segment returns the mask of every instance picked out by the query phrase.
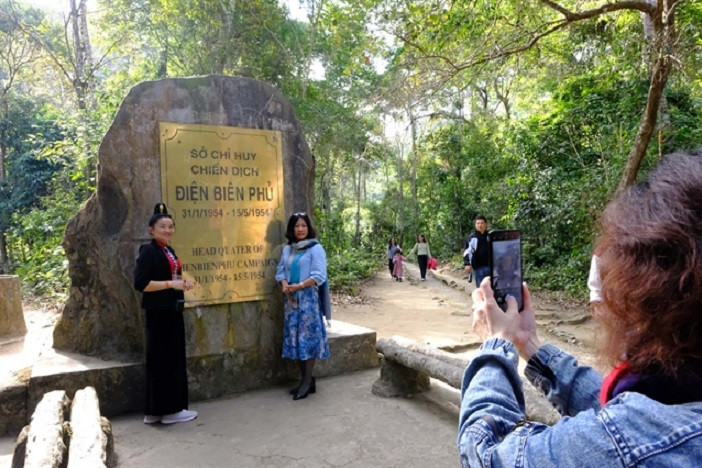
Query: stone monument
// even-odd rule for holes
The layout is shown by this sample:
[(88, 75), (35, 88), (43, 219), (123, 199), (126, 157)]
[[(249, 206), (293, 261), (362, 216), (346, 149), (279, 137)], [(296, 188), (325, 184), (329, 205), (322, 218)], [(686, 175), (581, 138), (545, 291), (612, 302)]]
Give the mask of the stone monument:
[[(285, 224), (291, 212), (311, 211), (315, 163), (290, 104), (276, 89), (257, 80), (219, 76), (149, 81), (134, 87), (125, 99), (100, 146), (97, 190), (67, 225), (64, 241), (71, 281), (70, 295), (54, 331), (54, 348), (41, 350), (38, 359), (22, 365), (22, 377), (0, 388), (0, 434), (9, 434), (23, 426), (44, 394), (60, 388), (69, 397), (87, 385), (96, 389), (102, 416), (142, 410), (144, 394), (144, 313), (140, 306), (141, 295), (133, 289), (133, 272), (139, 246), (151, 240), (146, 228), (155, 203), (165, 201), (177, 227), (172, 243), (183, 263), (184, 274), (198, 281), (198, 287), (186, 294), (185, 324), (189, 398), (193, 402), (283, 382), (297, 376), (297, 367), (282, 359), (283, 298), (273, 276), (281, 250)], [(328, 330), (331, 357), (318, 363), (315, 375), (321, 377), (378, 366), (374, 331), (333, 320), (335, 326)], [(23, 324), (7, 321), (5, 333), (23, 332)], [(4, 295), (13, 306), (19, 303), (19, 296)]]
[[(273, 278), (289, 213), (312, 209), (315, 163), (293, 110), (281, 93), (269, 85), (252, 79), (217, 76), (147, 81), (130, 90), (100, 146), (97, 190), (67, 226), (64, 241), (71, 281), (70, 296), (54, 332), (54, 348), (58, 351), (98, 357), (104, 360), (140, 362), (143, 355), (143, 312), (140, 307), (140, 295), (133, 289), (133, 271), (139, 245), (151, 241), (146, 229), (155, 203), (164, 200), (177, 223), (173, 245), (184, 263), (184, 274), (198, 278), (200, 285), (186, 299), (185, 319), (190, 393), (193, 401), (272, 384), (296, 374), (282, 358), (282, 297)], [(344, 343), (336, 346), (349, 352), (335, 373), (378, 365), (373, 341), (363, 345)], [(110, 377), (111, 382), (133, 380), (134, 400), (143, 388), (134, 372)], [(89, 379), (74, 385), (93, 385), (100, 391), (108, 386)], [(37, 383), (47, 371), (36, 369)], [(66, 378), (53, 378), (54, 383), (66, 383)], [(129, 403), (119, 403), (115, 408), (130, 407)], [(100, 398), (109, 404), (110, 398), (102, 393)], [(270, 163), (259, 163), (264, 156)]]

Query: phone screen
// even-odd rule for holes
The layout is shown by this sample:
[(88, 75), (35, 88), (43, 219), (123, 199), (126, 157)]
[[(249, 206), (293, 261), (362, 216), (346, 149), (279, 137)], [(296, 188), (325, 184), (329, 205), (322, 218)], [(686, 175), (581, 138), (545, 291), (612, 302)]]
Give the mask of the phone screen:
[(519, 311), (523, 310), (522, 278), (521, 237), (519, 231), (495, 231), (490, 233), (491, 267), (491, 283), (498, 306), (503, 310), (507, 309), (506, 299), (507, 295), (513, 296), (517, 301)]

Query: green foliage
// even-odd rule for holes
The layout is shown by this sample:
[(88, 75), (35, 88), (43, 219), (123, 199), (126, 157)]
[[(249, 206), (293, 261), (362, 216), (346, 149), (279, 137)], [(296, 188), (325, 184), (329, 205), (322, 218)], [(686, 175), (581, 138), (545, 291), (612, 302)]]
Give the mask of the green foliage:
[(358, 287), (360, 282), (373, 276), (378, 269), (380, 265), (379, 257), (370, 250), (351, 248), (345, 251), (328, 254), (327, 258), (328, 264), (328, 274), (330, 283), (330, 287), (333, 291), (343, 293), (355, 295), (358, 291)]
[(97, 110), (62, 114), (62, 121), (48, 120), (42, 124), (47, 128), (42, 132), (41, 121), (25, 128), (24, 134), (18, 136), (17, 141), (27, 149), (11, 165), (12, 173), (5, 181), (9, 188), (10, 196), (0, 200), (0, 210), (9, 207), (11, 215), (6, 231), (10, 257), (16, 273), (22, 276), (23, 286), (35, 293), (63, 296), (68, 288), (67, 263), (61, 244), (66, 223), (95, 189), (95, 174), (97, 159), (97, 149), (108, 122), (97, 117), (103, 111)]
[[(32, 290), (63, 293), (67, 286), (65, 259), (59, 244), (67, 221), (95, 189), (98, 145), (125, 94), (138, 82), (166, 77), (219, 73), (260, 79), (277, 87), (292, 102), (315, 158), (315, 220), (320, 239), (328, 254), (331, 285), (337, 291), (354, 292), (356, 283), (376, 271), (390, 236), (409, 249), (420, 232), (427, 237), (434, 255), (455, 262), (477, 214), (487, 215), (492, 229), (515, 228), (523, 230), (526, 278), (536, 286), (582, 294), (599, 213), (617, 186), (646, 102), (651, 59), (641, 36), (641, 16), (638, 11), (611, 12), (543, 36), (536, 48), (494, 61), (493, 53), (517, 47), (564, 17), (544, 2), (454, 2), (446, 9), (444, 3), (397, 0), (305, 0), (311, 22), (292, 21), (278, 0), (225, 1), (213, 0), (100, 0), (100, 14), (90, 16), (94, 58), (109, 50), (109, 59), (89, 78), (95, 92), (89, 111), (76, 111), (64, 94), (73, 84), (61, 81), (70, 72), (71, 34), (37, 10), (17, 7), (32, 40), (5, 15), (0, 17), (0, 50), (20, 50), (12, 44), (25, 44), (33, 51), (20, 62), (26, 72), (13, 74), (15, 89), (0, 93), (0, 143), (5, 145), (7, 177), (0, 184), (0, 231), (6, 235), (12, 265)], [(643, 162), (642, 175), (656, 163), (659, 154), (702, 145), (701, 63), (702, 9), (699, 2), (684, 2), (676, 7), (676, 67), (667, 86), (659, 126)], [(392, 121), (409, 131), (404, 141), (391, 135), (384, 126)], [(0, 0), (0, 15), (5, 13), (11, 3)], [(580, 8), (578, 3), (567, 0), (565, 7)], [(7, 85), (9, 73), (3, 73), (0, 82)], [(322, 65), (323, 77), (311, 72)]]
[(53, 116), (49, 114), (36, 103), (22, 96), (10, 96), (6, 114), (0, 117), (0, 134), (6, 149), (6, 177), (0, 181), (0, 228), (3, 232), (12, 224), (11, 217), (13, 213), (23, 213), (37, 205), (41, 196), (46, 194), (49, 181), (60, 167), (58, 163), (41, 158), (36, 155), (37, 146), (33, 140), (33, 135), (40, 135), (44, 139), (50, 141), (60, 138), (59, 130), (53, 120)]
[(14, 272), (22, 278), (23, 287), (35, 294), (52, 296), (62, 298), (66, 296), (69, 281), (68, 274), (68, 263), (61, 245), (63, 234), (67, 220), (74, 215), (78, 207), (76, 200), (69, 195), (58, 192), (49, 197), (44, 197), (39, 205), (28, 212), (21, 215), (17, 214), (13, 215), (13, 228), (9, 231), (8, 243), (13, 249), (18, 264)]

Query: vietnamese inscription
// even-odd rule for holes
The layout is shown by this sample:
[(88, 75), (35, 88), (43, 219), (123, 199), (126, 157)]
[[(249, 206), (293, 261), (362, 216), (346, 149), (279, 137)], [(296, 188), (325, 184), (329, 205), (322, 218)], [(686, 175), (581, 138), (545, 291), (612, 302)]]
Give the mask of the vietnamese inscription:
[(284, 220), (282, 155), (281, 147), (282, 137), (280, 131), (258, 130), (232, 127), (160, 123), (161, 145), (162, 195), (176, 222), (177, 234), (174, 238), (173, 245), (182, 261), (184, 275), (192, 277), (199, 286), (186, 293), (186, 304), (190, 306), (261, 299), (275, 291), (275, 271), (279, 245), (283, 242)]

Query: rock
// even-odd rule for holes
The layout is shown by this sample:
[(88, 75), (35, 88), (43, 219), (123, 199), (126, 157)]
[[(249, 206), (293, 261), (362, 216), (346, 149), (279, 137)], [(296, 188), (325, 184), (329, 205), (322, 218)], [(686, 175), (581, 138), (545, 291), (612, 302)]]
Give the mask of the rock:
[(554, 408), (541, 391), (532, 386), (527, 379), (522, 378), (522, 383), (525, 399), (526, 412), (527, 420), (539, 422), (549, 425), (553, 425), (561, 419), (561, 415)]
[(332, 327), (327, 329), (330, 351), (330, 358), (323, 360), (318, 360), (315, 369), (315, 374), (320, 376), (337, 375), (347, 372), (353, 372), (379, 366), (379, 360), (376, 348), (376, 331), (367, 328), (336, 320), (332, 320)]
[(27, 411), (26, 407), (27, 395), (27, 382), (22, 382), (5, 386), (0, 386), (0, 435), (15, 434), (20, 431), (27, 421)]
[[(377, 348), (383, 355), (380, 378), (373, 385), (372, 392), (379, 396), (388, 397), (405, 396), (421, 392), (429, 387), (429, 377), (440, 380), (457, 389), (461, 389), (463, 373), (469, 362), (467, 359), (455, 356), (450, 353), (421, 344), (400, 336), (393, 336), (391, 340), (383, 339), (378, 340)], [(551, 425), (556, 423), (561, 417), (541, 392), (534, 388), (526, 379), (522, 378), (522, 383), (525, 399), (527, 420), (545, 423)], [(455, 403), (460, 407), (460, 400)]]
[(95, 468), (108, 466), (108, 459), (112, 460), (112, 454), (108, 455), (108, 448), (114, 448), (112, 441), (108, 440), (108, 435), (103, 430), (103, 424), (107, 425), (109, 437), (112, 436), (110, 423), (107, 419), (101, 418), (98, 399), (95, 389), (90, 386), (76, 392), (71, 407), (70, 423), (71, 433), (68, 461), (68, 468), (91, 467)]
[(19, 276), (15, 275), (0, 275), (0, 337), (17, 336), (26, 334), (26, 326), (22, 308), (20, 284)]
[(101, 425), (101, 429), (107, 438), (107, 442), (106, 451), (107, 455), (106, 464), (107, 467), (112, 467), (116, 465), (116, 456), (114, 448), (114, 439), (111, 422), (105, 417), (103, 415), (100, 419)]
[(438, 379), (456, 388), (460, 388), (464, 368), (443, 361), (436, 358), (417, 351), (410, 350), (390, 340), (380, 338), (377, 342), (376, 348), (384, 356), (384, 360), (391, 361), (430, 377)]
[(384, 357), (381, 359), (380, 378), (375, 381), (372, 387), (372, 393), (381, 397), (410, 397), (417, 393), (427, 390), (430, 386), (429, 376)]
[[(57, 390), (46, 393), (35, 409), (25, 438), (21, 435), (15, 450), (15, 455), (12, 462), (12, 466), (22, 466), (26, 468), (46, 468), (63, 466), (66, 455), (67, 441), (64, 423), (70, 402), (64, 390)], [(18, 458), (23, 454), (23, 462)], [(24, 449), (18, 446), (24, 444)]]
[[(54, 332), (55, 349), (75, 352), (107, 359), (130, 360), (142, 358), (144, 343), (144, 319), (139, 295), (133, 288), (133, 271), (139, 245), (149, 241), (146, 225), (155, 203), (161, 200), (160, 145), (159, 122), (229, 126), (282, 131), (282, 147), (286, 213), (311, 210), (315, 163), (292, 107), (279, 91), (267, 84), (251, 79), (220, 76), (147, 81), (134, 87), (123, 102), (99, 149), (99, 169), (97, 190), (67, 225), (64, 243), (71, 281), (70, 295)], [(286, 370), (279, 350), (282, 339), (282, 297), (276, 293), (265, 300), (187, 308), (185, 312), (186, 332), (186, 352), (188, 356), (213, 357), (243, 353), (238, 378), (266, 368), (270, 377), (263, 384), (270, 384)]]
[(14, 468), (22, 468), (24, 465), (26, 450), (27, 440), (29, 432), (30, 427), (31, 426), (27, 425), (22, 428), (15, 444), (15, 445), (11, 467)]

